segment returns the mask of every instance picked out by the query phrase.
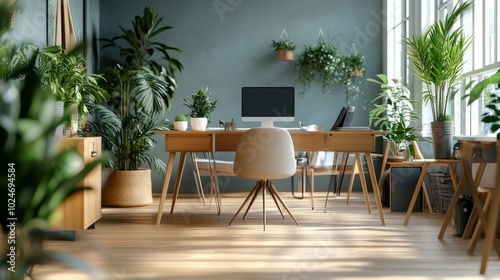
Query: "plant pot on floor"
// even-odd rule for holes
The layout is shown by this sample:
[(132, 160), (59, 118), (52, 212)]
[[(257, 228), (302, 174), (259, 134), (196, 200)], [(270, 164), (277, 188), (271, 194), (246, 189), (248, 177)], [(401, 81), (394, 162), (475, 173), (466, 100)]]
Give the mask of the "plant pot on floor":
[(140, 169), (138, 170), (116, 171), (111, 171), (106, 181), (103, 185), (102, 192), (102, 206), (113, 207), (128, 207), (143, 206), (151, 204), (153, 201), (152, 196), (151, 169)]
[(208, 119), (206, 118), (197, 118), (191, 117), (190, 120), (190, 125), (193, 131), (205, 131), (208, 123)]
[(453, 158), (453, 145), (454, 125), (454, 121), (437, 121), (431, 122), (432, 142), (433, 140), (434, 157), (437, 159), (449, 159)]

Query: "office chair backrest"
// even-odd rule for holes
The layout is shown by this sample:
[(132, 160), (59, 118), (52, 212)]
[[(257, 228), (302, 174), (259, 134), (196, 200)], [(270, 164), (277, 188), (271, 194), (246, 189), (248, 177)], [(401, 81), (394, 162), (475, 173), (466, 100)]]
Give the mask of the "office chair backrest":
[(296, 173), (296, 163), (293, 144), (290, 134), (286, 129), (270, 127), (264, 128), (253, 128), (245, 132), (238, 143), (234, 161), (234, 173), (240, 177), (252, 179), (281, 179), (289, 177)]

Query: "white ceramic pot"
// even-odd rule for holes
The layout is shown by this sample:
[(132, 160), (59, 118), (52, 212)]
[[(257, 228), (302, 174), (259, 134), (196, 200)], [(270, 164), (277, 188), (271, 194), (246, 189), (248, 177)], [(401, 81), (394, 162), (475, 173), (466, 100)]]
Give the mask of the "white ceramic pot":
[(208, 120), (207, 118), (195, 118), (191, 117), (190, 120), (190, 125), (193, 131), (205, 131), (207, 126)]
[(186, 131), (188, 126), (188, 122), (186, 121), (174, 121), (174, 130), (179, 131)]

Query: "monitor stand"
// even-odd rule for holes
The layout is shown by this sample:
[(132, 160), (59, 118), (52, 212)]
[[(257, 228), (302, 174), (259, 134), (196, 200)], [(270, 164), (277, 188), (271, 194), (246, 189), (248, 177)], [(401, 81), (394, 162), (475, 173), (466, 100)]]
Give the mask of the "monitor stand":
[(261, 121), (261, 127), (274, 127), (273, 122), (274, 121)]

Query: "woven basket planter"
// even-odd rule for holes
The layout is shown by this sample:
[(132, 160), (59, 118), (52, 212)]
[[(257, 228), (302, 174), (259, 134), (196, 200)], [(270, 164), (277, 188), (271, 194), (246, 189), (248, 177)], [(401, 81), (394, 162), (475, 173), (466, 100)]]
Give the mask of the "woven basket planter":
[(153, 200), (152, 197), (152, 192), (151, 169), (138, 169), (140, 170), (118, 171), (112, 171), (109, 176), (102, 189), (102, 206), (113, 207), (128, 207), (143, 206), (151, 204)]

